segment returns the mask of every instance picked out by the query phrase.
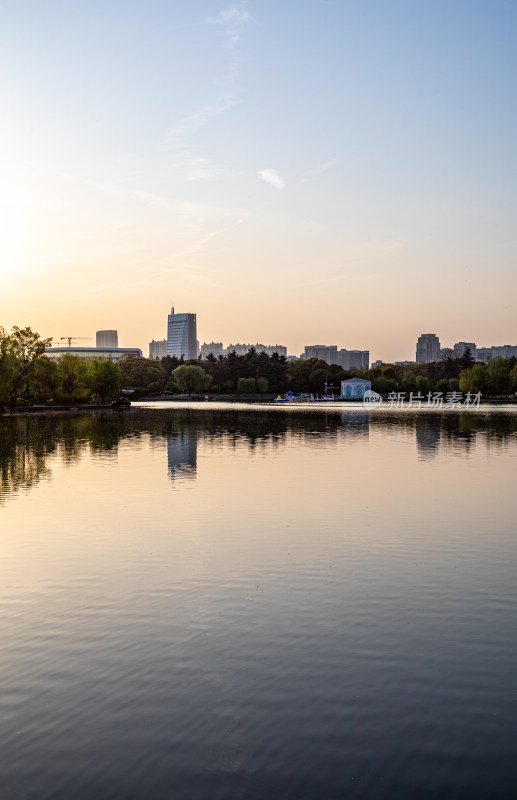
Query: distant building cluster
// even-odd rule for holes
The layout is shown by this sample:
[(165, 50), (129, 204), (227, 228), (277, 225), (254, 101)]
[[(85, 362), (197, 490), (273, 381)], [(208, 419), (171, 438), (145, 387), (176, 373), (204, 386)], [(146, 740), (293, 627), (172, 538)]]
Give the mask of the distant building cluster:
[(175, 313), (174, 306), (168, 316), (167, 329), (167, 337), (162, 340), (152, 340), (149, 344), (149, 358), (159, 359), (167, 355), (179, 358), (183, 356), (184, 360), (195, 359), (199, 357), (206, 358), (211, 354), (216, 357), (225, 356), (234, 351), (239, 355), (244, 355), (253, 348), (259, 353), (265, 352), (268, 356), (276, 353), (287, 357), (287, 347), (278, 344), (272, 345), (265, 345), (260, 343), (250, 344), (232, 343), (224, 347), (222, 342), (205, 342), (200, 346), (197, 336), (197, 328), (196, 315), (192, 313)]
[(302, 359), (316, 358), (324, 361), (329, 364), (335, 364), (341, 366), (344, 370), (365, 369), (369, 368), (369, 350), (352, 350), (342, 349), (338, 350), (337, 346), (312, 345), (305, 347), (304, 352), (300, 357)]
[(222, 342), (213, 342), (209, 343), (203, 343), (200, 350), (201, 356), (205, 358), (211, 353), (216, 357), (225, 356), (234, 351), (237, 355), (241, 356), (253, 349), (258, 353), (265, 353), (269, 356), (276, 352), (279, 355), (287, 356), (287, 347), (280, 345), (265, 345), (260, 343), (250, 344), (234, 344), (230, 343), (227, 347), (224, 347)]
[[(258, 353), (266, 353), (269, 357), (276, 353), (289, 361), (316, 358), (330, 365), (335, 364), (348, 371), (370, 369), (369, 350), (338, 349), (337, 345), (307, 345), (300, 356), (288, 355), (286, 346), (278, 344), (273, 345), (237, 343), (224, 346), (222, 342), (205, 342), (200, 346), (197, 336), (196, 313), (176, 313), (173, 306), (167, 320), (167, 336), (163, 339), (149, 341), (149, 359), (161, 359), (167, 355), (186, 360), (208, 357), (211, 353), (216, 359), (234, 352), (241, 357), (253, 348)], [(449, 357), (462, 358), (468, 350), (476, 362), (488, 362), (496, 358), (517, 358), (517, 345), (478, 347), (475, 342), (461, 341), (454, 344), (452, 348), (442, 347), (438, 335), (433, 333), (422, 333), (417, 340), (415, 361), (394, 361), (395, 365), (404, 367), (415, 363), (422, 364), (439, 361)], [(84, 337), (61, 337), (60, 341), (67, 342), (68, 346), (64, 345), (46, 348), (47, 356), (60, 360), (65, 354), (76, 355), (83, 360), (102, 359), (120, 361), (130, 357), (143, 357), (140, 348), (118, 348), (118, 331), (114, 329), (96, 331), (96, 347), (77, 347), (72, 344)], [(380, 367), (383, 363), (380, 359), (371, 364), (372, 368)]]
[[(468, 350), (476, 362), (486, 362), (499, 357), (507, 359), (513, 357), (517, 357), (517, 345), (509, 345), (485, 347), (477, 347), (474, 342), (458, 342), (454, 344), (452, 348), (441, 348), (439, 337), (435, 334), (421, 334), (417, 341), (416, 350), (416, 363), (419, 364), (433, 362), (446, 358), (450, 356), (454, 358), (462, 358)], [(394, 362), (397, 363), (412, 363), (410, 362)]]
[(487, 362), (498, 357), (507, 359), (513, 357), (517, 357), (517, 345), (504, 345), (502, 346), (494, 346), (483, 348), (477, 348), (475, 354), (474, 353), (476, 361), (482, 361)]
[(225, 354), (235, 351), (237, 355), (245, 355), (252, 347), (256, 352), (260, 353), (265, 352), (269, 357), (276, 353), (281, 356), (287, 356), (287, 347), (278, 344), (272, 345), (264, 345), (259, 343), (253, 344), (241, 344), (229, 344), (225, 350)]

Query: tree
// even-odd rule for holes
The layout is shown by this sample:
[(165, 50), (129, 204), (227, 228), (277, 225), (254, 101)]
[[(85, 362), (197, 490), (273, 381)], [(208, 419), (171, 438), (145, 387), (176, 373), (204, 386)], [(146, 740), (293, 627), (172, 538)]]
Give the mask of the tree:
[(1, 328), (0, 335), (1, 339), (0, 348), (0, 353), (2, 377), (2, 393), (5, 400), (11, 404), (24, 390), (25, 396), (30, 394), (30, 380), (33, 375), (37, 360), (44, 354), (45, 350), (52, 342), (51, 338), (43, 339), (29, 327), (21, 329), (15, 325), (9, 335)]
[(412, 370), (406, 369), (404, 372), (402, 380), (402, 389), (407, 392), (415, 392), (417, 387), (417, 380), (416, 376)]
[(120, 390), (124, 383), (124, 376), (119, 365), (107, 359), (96, 359), (88, 363), (86, 377), (86, 383), (91, 393), (98, 398), (101, 403), (114, 399), (119, 395)]
[(324, 368), (319, 367), (312, 370), (309, 377), (309, 385), (310, 391), (318, 393), (322, 393), (324, 391), (325, 385), (329, 376), (329, 371), (328, 367)]
[(86, 373), (88, 368), (86, 362), (79, 358), (79, 356), (66, 353), (58, 364), (58, 378), (60, 381), (63, 392), (68, 395), (72, 396), (80, 390), (85, 388)]
[(476, 364), (470, 369), (465, 369), (461, 371), (459, 379), (459, 387), (461, 391), (466, 392), (468, 391), (476, 393), (485, 391), (487, 389), (489, 381), (488, 371), (486, 366), (481, 364)]
[(374, 377), (372, 381), (372, 389), (382, 395), (386, 395), (391, 392), (396, 391), (397, 387), (397, 382), (395, 379), (387, 377), (381, 374), (377, 377)]
[(510, 381), (507, 366), (507, 360), (499, 357), (498, 358), (491, 360), (488, 366), (488, 372), (491, 392), (498, 395), (507, 393), (510, 388)]
[(127, 377), (130, 385), (147, 389), (151, 383), (157, 382), (162, 385), (166, 382), (167, 374), (160, 362), (154, 359), (136, 358), (130, 358), (123, 361), (120, 365), (122, 371)]
[(517, 364), (516, 364), (509, 373), (510, 384), (512, 389), (516, 392), (517, 392)]
[(54, 400), (59, 391), (61, 385), (61, 381), (59, 373), (58, 364), (55, 359), (50, 358), (46, 356), (42, 356), (36, 361), (35, 368), (34, 377), (37, 388), (44, 394), (48, 394)]
[(4, 328), (0, 327), (0, 410), (2, 410), (6, 403), (11, 400), (11, 396), (13, 380), (16, 372), (16, 360), (12, 351), (11, 340)]
[(167, 378), (169, 378), (173, 371), (178, 365), (179, 367), (180, 362), (176, 356), (167, 355), (161, 358), (161, 366)]
[(422, 376), (420, 375), (416, 377), (416, 386), (417, 392), (421, 393), (426, 397), (430, 389), (430, 381), (428, 377)]
[(469, 347), (467, 347), (459, 360), (461, 365), (462, 369), (467, 369), (473, 366), (475, 362), (475, 360)]
[(300, 359), (289, 363), (287, 367), (287, 377), (289, 389), (295, 392), (295, 393), (307, 391), (309, 390), (309, 377), (314, 363), (318, 363), (317, 359), (308, 359), (302, 360)]
[(203, 368), (197, 365), (181, 365), (173, 371), (172, 376), (180, 391), (186, 392), (191, 396), (192, 392), (198, 392), (208, 389), (212, 381), (212, 377), (205, 372)]
[(268, 390), (268, 382), (267, 378), (263, 377), (259, 377), (256, 381), (256, 387), (258, 392), (262, 394), (266, 393)]
[(256, 382), (255, 378), (251, 377), (248, 378), (244, 377), (240, 377), (238, 380), (238, 393), (246, 393), (250, 394), (256, 392)]

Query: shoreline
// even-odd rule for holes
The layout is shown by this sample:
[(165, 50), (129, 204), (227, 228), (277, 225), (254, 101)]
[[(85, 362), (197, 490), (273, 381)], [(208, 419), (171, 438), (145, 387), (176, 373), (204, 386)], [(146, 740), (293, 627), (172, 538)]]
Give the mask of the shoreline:
[[(356, 400), (344, 399), (310, 402), (305, 403), (297, 402), (276, 403), (274, 399), (248, 399), (233, 397), (217, 398), (212, 396), (208, 401), (198, 397), (187, 398), (167, 398), (155, 397), (143, 397), (133, 401), (129, 407), (114, 407), (110, 404), (91, 405), (73, 404), (17, 406), (0, 411), (0, 418), (28, 414), (86, 412), (96, 412), (109, 410), (119, 412), (137, 408), (148, 407), (155, 404), (181, 407), (190, 404), (195, 404), (198, 411), (200, 407), (208, 408), (222, 404), (229, 405), (241, 405), (283, 409), (302, 408), (306, 409), (345, 408), (361, 409), (370, 412), (378, 411), (379, 407), (368, 408)], [(489, 398), (481, 403), (480, 407), (476, 409), (468, 409), (461, 407), (454, 409), (444, 407), (435, 409), (424, 406), (420, 409), (415, 407), (390, 408), (386, 405), (382, 405), (382, 411), (405, 411), (409, 412), (444, 411), (485, 411), (491, 408), (517, 408), (517, 399), (498, 400)]]

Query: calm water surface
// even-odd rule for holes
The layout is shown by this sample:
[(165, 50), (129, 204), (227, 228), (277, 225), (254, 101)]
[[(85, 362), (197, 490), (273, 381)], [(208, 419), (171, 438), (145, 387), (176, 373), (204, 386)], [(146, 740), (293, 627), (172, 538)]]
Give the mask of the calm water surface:
[(0, 418), (1, 643), (0, 648), (0, 797), (44, 800), (144, 798), (321, 800), (328, 798), (515, 798), (517, 794), (517, 530), (517, 413), (393, 413), (355, 409), (267, 409), (202, 406)]

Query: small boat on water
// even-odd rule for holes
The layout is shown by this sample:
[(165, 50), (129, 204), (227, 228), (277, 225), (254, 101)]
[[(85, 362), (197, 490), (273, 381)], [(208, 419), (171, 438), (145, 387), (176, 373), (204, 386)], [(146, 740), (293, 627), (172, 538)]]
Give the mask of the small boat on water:
[(284, 396), (280, 395), (276, 398), (274, 402), (282, 403), (305, 402), (313, 402), (314, 398), (312, 394), (308, 394), (304, 393), (296, 395), (293, 391), (288, 391)]
[(124, 396), (120, 396), (115, 400), (111, 403), (111, 407), (114, 408), (126, 408), (131, 406), (131, 402), (128, 398)]

